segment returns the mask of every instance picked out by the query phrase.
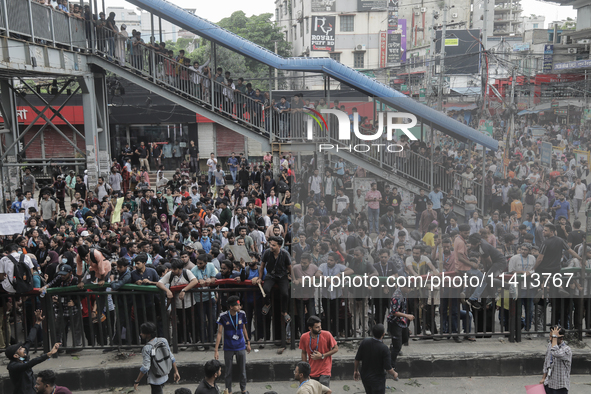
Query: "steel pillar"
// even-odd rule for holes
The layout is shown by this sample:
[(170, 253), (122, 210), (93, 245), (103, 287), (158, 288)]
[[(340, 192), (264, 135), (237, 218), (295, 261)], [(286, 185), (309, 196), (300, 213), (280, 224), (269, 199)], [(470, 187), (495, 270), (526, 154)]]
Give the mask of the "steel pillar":
[(109, 172), (110, 160), (110, 146), (108, 112), (106, 97), (106, 82), (103, 74), (93, 74), (79, 79), (79, 82), (82, 89), (82, 94), (86, 148), (86, 162), (88, 173), (88, 185), (91, 190), (96, 185), (99, 174), (106, 174)]
[[(16, 96), (13, 89), (13, 79), (0, 79), (0, 105), (4, 122), (4, 128), (10, 132), (0, 134), (0, 138), (2, 138), (5, 146), (10, 147), (17, 140), (19, 133)], [(17, 163), (18, 159), (18, 144), (16, 144), (5, 152), (0, 152), (7, 155), (5, 160), (0, 160), (0, 174), (3, 180), (3, 190), (0, 190), (2, 201), (6, 198), (14, 199), (16, 190), (20, 187), (19, 167), (4, 168), (3, 163)]]

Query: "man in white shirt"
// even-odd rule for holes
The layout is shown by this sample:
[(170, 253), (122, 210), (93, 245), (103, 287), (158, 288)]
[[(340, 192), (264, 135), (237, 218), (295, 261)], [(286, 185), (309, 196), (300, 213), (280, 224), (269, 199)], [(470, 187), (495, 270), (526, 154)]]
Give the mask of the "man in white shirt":
[[(336, 212), (340, 214), (341, 213), (346, 209), (349, 209), (349, 204), (350, 202), (349, 197), (344, 194), (344, 190), (343, 189), (339, 189), (337, 193), (338, 193), (336, 200)], [(362, 201), (364, 202), (363, 198)]]
[(585, 198), (586, 193), (587, 189), (586, 184), (582, 183), (580, 178), (576, 176), (575, 181), (573, 188), (574, 192), (573, 203), (573, 207), (575, 220), (579, 219), (578, 218), (578, 214), (580, 211), (582, 203)]
[(210, 160), (209, 158), (207, 162), (208, 170), (208, 181), (211, 186), (212, 183), (212, 179), (216, 170), (217, 162), (217, 160), (214, 153), (210, 153)]
[[(11, 280), (13, 280), (14, 270), (15, 265), (14, 261), (19, 262), (22, 252), (23, 251), (19, 251), (19, 246), (15, 244), (11, 244), (7, 246), (6, 251), (9, 255), (0, 259), (0, 279), (2, 283), (3, 290), (9, 293), (17, 293), (12, 285)], [(24, 255), (24, 262), (30, 269), (32, 275), (34, 267), (32, 262), (29, 256)], [(10, 257), (7, 256), (12, 256), (12, 260)]]
[(29, 190), (25, 194), (25, 198), (22, 202), (21, 204), (21, 208), (24, 208), (25, 220), (28, 220), (30, 216), (29, 212), (29, 208), (33, 207), (34, 208), (38, 211), (39, 211), (38, 204), (36, 200), (32, 198), (32, 194)]
[(313, 175), (309, 177), (308, 184), (308, 194), (310, 190), (314, 191), (314, 197), (316, 201), (317, 202), (318, 202), (321, 196), (321, 192), (322, 178), (319, 174), (319, 170), (315, 168)]

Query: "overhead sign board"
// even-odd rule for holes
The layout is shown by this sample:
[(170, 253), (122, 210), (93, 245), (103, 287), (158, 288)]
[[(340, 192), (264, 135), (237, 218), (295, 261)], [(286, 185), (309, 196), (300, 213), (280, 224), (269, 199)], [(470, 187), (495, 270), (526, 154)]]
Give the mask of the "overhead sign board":
[(335, 45), (335, 36), (336, 16), (313, 16), (313, 27), (311, 37), (311, 50), (316, 51), (334, 51)]

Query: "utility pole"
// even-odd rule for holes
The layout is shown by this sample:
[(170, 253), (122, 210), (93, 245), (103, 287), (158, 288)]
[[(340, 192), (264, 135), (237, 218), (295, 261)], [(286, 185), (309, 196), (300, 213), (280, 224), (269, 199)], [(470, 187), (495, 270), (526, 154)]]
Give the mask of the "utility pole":
[[(274, 82), (275, 91), (278, 91), (278, 70), (276, 67), (274, 70), (274, 76), (275, 84)], [(278, 42), (276, 39), (274, 42), (274, 46), (275, 54), (278, 54)]]
[(446, 4), (443, 9), (443, 19), (441, 41), (441, 47), (440, 62), (439, 75), (438, 98), (438, 111), (442, 111), (443, 101), (442, 103), (443, 89), (444, 72), (445, 68), (444, 66), (445, 58), (445, 46), (446, 32), (447, 16), (448, 8)]
[(430, 52), (430, 56), (428, 72), (427, 85), (426, 87), (429, 89), (429, 103), (433, 103), (431, 100), (433, 96), (432, 81), (435, 74), (435, 62), (434, 64), (436, 45), (435, 46), (436, 34), (436, 30), (435, 25), (436, 15), (438, 11), (433, 10), (432, 15), (431, 31)]
[(515, 122), (514, 124), (515, 118), (515, 110), (514, 112), (515, 104), (515, 85), (516, 73), (516, 69), (514, 66), (512, 69), (511, 96), (510, 99), (510, 109), (509, 107), (510, 115), (510, 122), (509, 143), (508, 145), (511, 149), (514, 134)]
[(483, 24), (482, 34), (483, 36), (482, 41), (485, 51), (487, 48), (487, 37), (488, 11), (488, 4), (490, 0), (484, 0), (483, 5), (484, 3), (483, 16)]
[[(487, 33), (488, 8), (488, 4), (489, 0), (484, 0), (483, 5), (483, 17), (482, 40), (482, 51), (483, 56), (487, 56), (486, 49), (487, 51), (487, 39), (488, 31)], [(484, 78), (484, 76), (486, 65), (486, 59), (481, 60), (481, 83), (482, 87), (481, 91), (482, 97), (482, 111), (483, 113), (486, 107), (486, 103), (488, 87), (488, 80)]]

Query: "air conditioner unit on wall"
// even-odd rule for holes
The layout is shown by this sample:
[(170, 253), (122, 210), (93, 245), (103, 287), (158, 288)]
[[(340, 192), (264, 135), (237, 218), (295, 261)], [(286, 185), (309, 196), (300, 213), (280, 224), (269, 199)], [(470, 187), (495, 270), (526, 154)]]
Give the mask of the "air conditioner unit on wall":
[(355, 50), (358, 51), (364, 51), (366, 50), (366, 46), (363, 44), (358, 44), (355, 46)]
[(426, 13), (427, 12), (427, 8), (425, 7), (423, 7), (420, 9), (422, 13)]
[(576, 54), (577, 52), (577, 48), (568, 48), (568, 53), (571, 54)]
[(420, 12), (418, 11), (416, 11), (415, 14), (415, 16), (420, 16)]

